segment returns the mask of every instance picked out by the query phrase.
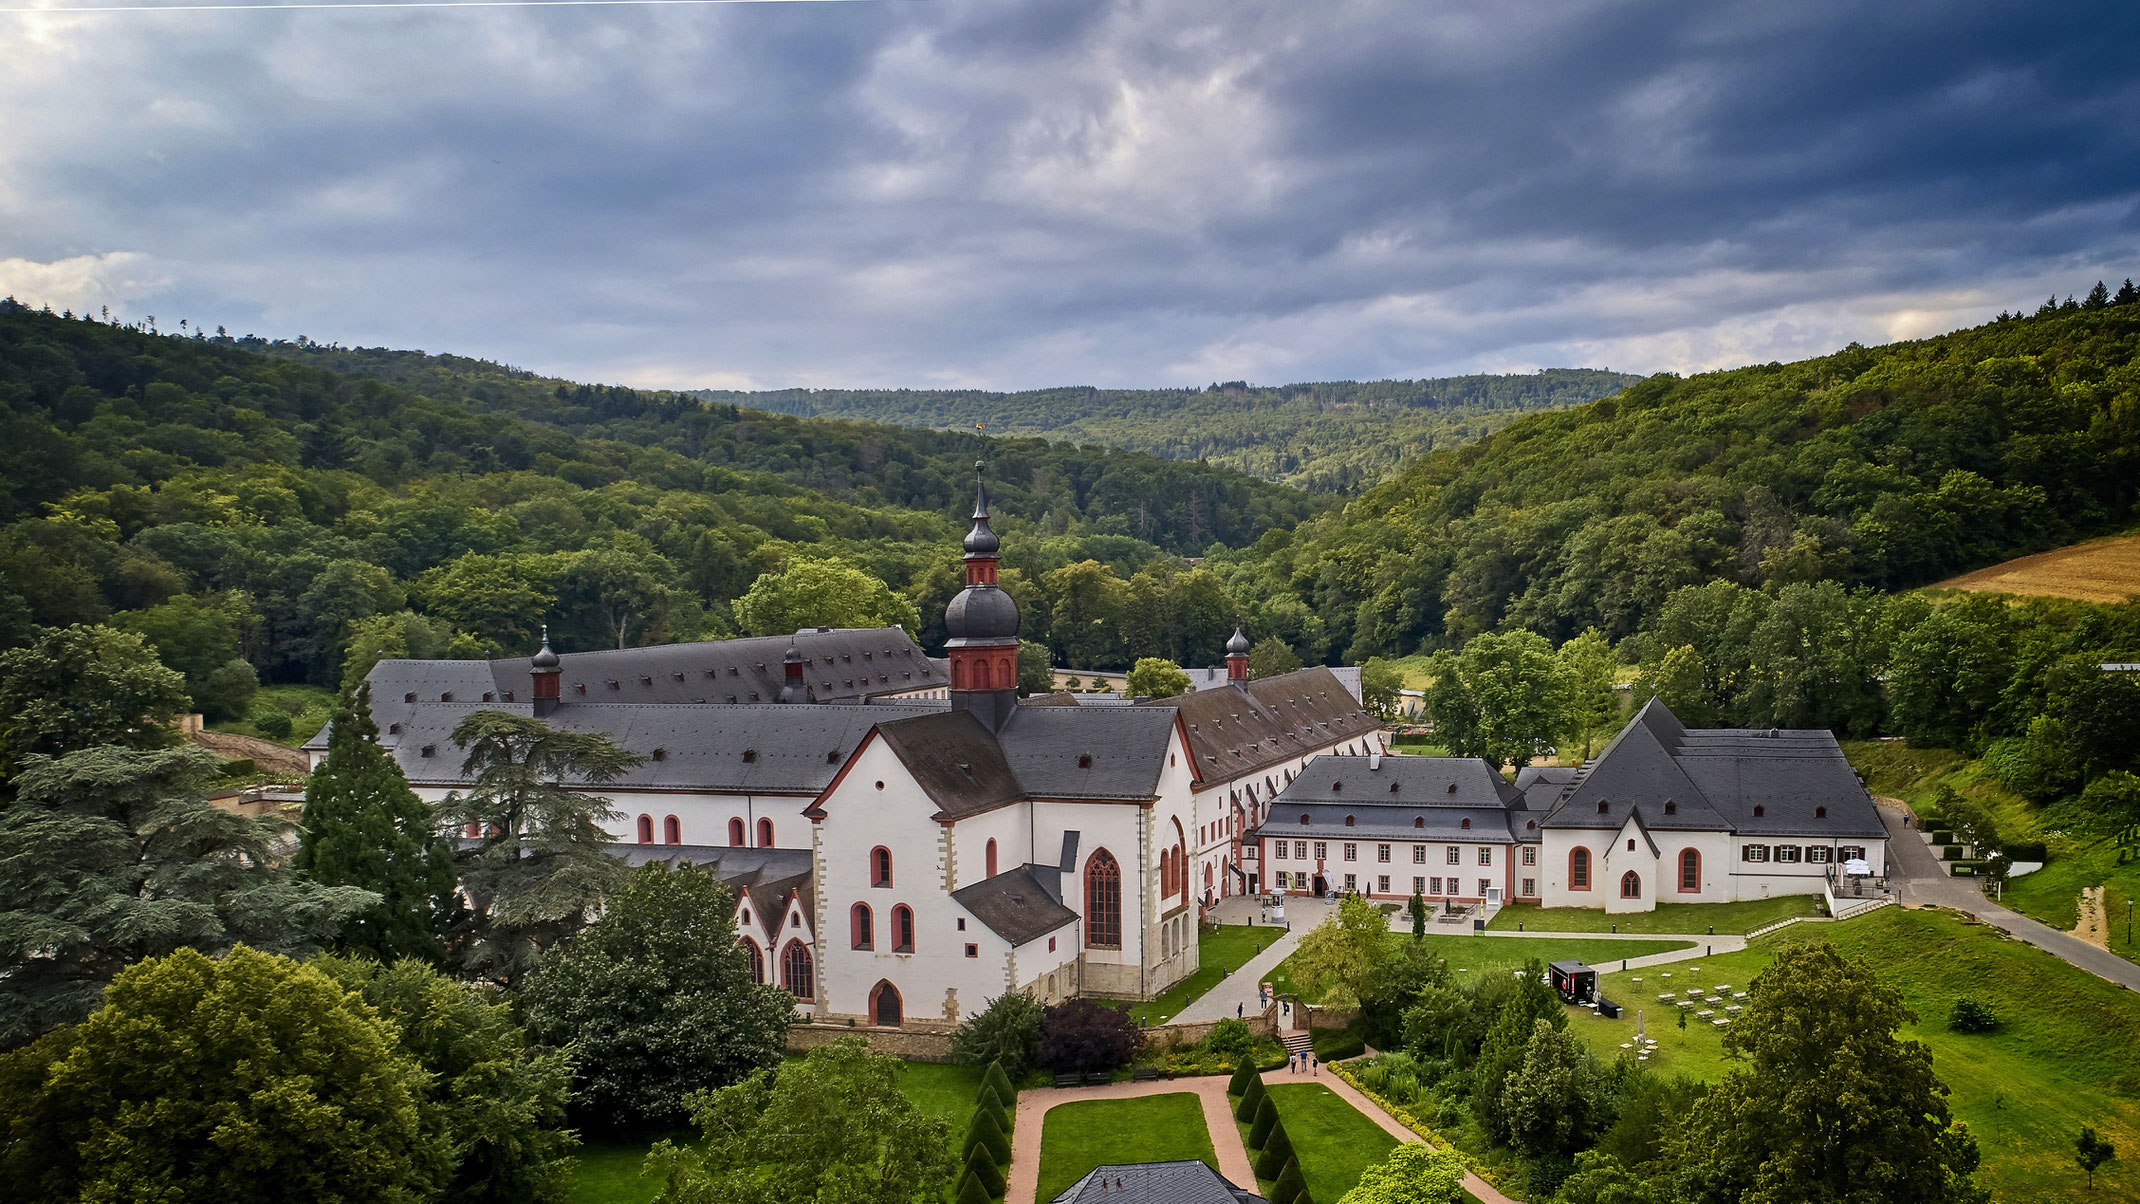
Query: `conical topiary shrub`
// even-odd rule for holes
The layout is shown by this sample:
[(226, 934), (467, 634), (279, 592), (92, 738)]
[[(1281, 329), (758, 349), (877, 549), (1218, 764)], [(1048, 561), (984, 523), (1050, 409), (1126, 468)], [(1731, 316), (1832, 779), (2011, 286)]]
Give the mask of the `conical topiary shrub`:
[(1307, 1189), (1297, 1159), (1289, 1159), (1279, 1174), (1269, 1204), (1312, 1204), (1312, 1198)]
[(993, 1089), (1006, 1108), (1014, 1107), (1017, 1092), (1000, 1062), (991, 1062), (984, 1073), (983, 1083)]
[(985, 1185), (978, 1176), (970, 1171), (962, 1175), (955, 1198), (957, 1204), (992, 1204), (992, 1198)]
[(992, 1085), (984, 1081), (977, 1090), (975, 1104), (977, 1108), (991, 1109), (997, 1112), (1000, 1120), (1009, 1114), (1010, 1100), (1004, 1095), (996, 1091)]
[(1292, 1146), (1281, 1121), (1273, 1126), (1257, 1160), (1255, 1168), (1258, 1177), (1268, 1180), (1275, 1180), (1293, 1156)]
[(961, 1157), (970, 1157), (973, 1150), (977, 1147), (985, 1148), (997, 1166), (1007, 1166), (1010, 1159), (1011, 1144), (1008, 1136), (988, 1112), (977, 1112), (962, 1146)]
[(1242, 1095), (1235, 1109), (1235, 1119), (1244, 1123), (1252, 1121), (1256, 1115), (1259, 1105), (1268, 1095), (1260, 1079), (1252, 1080)]
[(1243, 1096), (1248, 1090), (1251, 1081), (1260, 1081), (1254, 1065), (1252, 1054), (1244, 1057), (1233, 1073), (1228, 1086), (1228, 1094), (1235, 1096)]
[(1006, 1183), (1003, 1169), (992, 1158), (985, 1146), (978, 1146), (969, 1154), (966, 1165), (967, 1172), (978, 1179), (991, 1197), (1002, 1196)]
[(1250, 1125), (1248, 1140), (1251, 1148), (1262, 1149), (1267, 1143), (1271, 1132), (1278, 1123), (1278, 1118), (1274, 1103), (1266, 1096), (1262, 1099)]
[(1007, 1134), (1012, 1131), (1013, 1125), (1010, 1113), (994, 1098), (993, 1093), (984, 1091), (976, 1106), (976, 1115), (987, 1115), (994, 1121), (998, 1129)]

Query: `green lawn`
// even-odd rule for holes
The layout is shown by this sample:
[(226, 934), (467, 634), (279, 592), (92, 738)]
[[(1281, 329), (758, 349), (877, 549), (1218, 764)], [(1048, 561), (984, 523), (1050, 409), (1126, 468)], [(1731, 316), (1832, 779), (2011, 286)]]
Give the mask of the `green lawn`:
[[(573, 1204), (645, 1204), (658, 1194), (661, 1184), (655, 1179), (641, 1177), (640, 1170), (649, 1149), (662, 1134), (635, 1141), (611, 1140), (586, 1142), (578, 1159)], [(906, 1061), (899, 1083), (905, 1095), (922, 1113), (943, 1118), (951, 1127), (950, 1143), (954, 1156), (971, 1122), (981, 1079), (980, 1068)], [(677, 1140), (689, 1140), (695, 1134), (686, 1131), (665, 1135)]]
[(2130, 960), (2140, 961), (2140, 946), (2131, 937), (2140, 934), (2140, 923), (2132, 922), (2133, 901), (2140, 898), (2140, 860), (2118, 861), (2119, 847), (2110, 837), (2085, 842), (2063, 841), (2053, 843), (2051, 861), (2040, 870), (2008, 881), (2000, 900), (2004, 905), (2058, 929), (2072, 931), (2079, 922), (2080, 894), (2085, 887), (2103, 886), (2109, 948)]
[(1199, 1098), (1194, 1093), (1175, 1093), (1122, 1100), (1097, 1100), (1060, 1104), (1047, 1113), (1044, 1124), (1037, 1200), (1050, 1201), (1098, 1165), (1156, 1161), (1202, 1160), (1217, 1170), (1216, 1159)]
[[(256, 737), (293, 747), (301, 746), (316, 734), (327, 721), (336, 697), (335, 691), (311, 685), (274, 685), (262, 687), (256, 696), (248, 717), (244, 720), (219, 722), (209, 725), (210, 730)], [(287, 735), (272, 736), (256, 727), (252, 720), (271, 713), (290, 715), (293, 725)]]
[[(1637, 1000), (1661, 1051), (1651, 1064), (1660, 1071), (1714, 1079), (1726, 1070), (1717, 1030), (1691, 1019), (1685, 1031), (1654, 996), (1675, 986), (1728, 984), (1742, 990), (1784, 945), (1829, 941), (1847, 956), (1865, 958), (1921, 1018), (1904, 1033), (1932, 1048), (1935, 1072), (1950, 1089), (1949, 1106), (1976, 1136), (1984, 1162), (1978, 1178), (2005, 1204), (2140, 1199), (2140, 1166), (2125, 1156), (2099, 1170), (2093, 1194), (2072, 1161), (2074, 1139), (2083, 1124), (2093, 1126), (2122, 1151), (2140, 1151), (2140, 998), (2039, 950), (1963, 921), (1954, 913), (1889, 908), (1842, 924), (1793, 926), (1761, 940), (1746, 952), (1675, 965), (1669, 983), (1652, 969), (1639, 989), (1616, 972), (1601, 979), (1606, 994), (1631, 1006), (1620, 1022), (1571, 1011), (1570, 1026), (1603, 1055), (1618, 1055), (1634, 1031)], [(1968, 1036), (1945, 1027), (1955, 996), (1970, 994), (1990, 1003), (2004, 1023), (1995, 1033)]]
[[(1526, 961), (1582, 960), (1594, 965), (1617, 964), (1618, 960), (1691, 948), (1692, 942), (1578, 937), (1566, 939), (1429, 934), (1418, 939), (1444, 957), (1461, 979), (1522, 968)], [(1280, 994), (1293, 992), (1290, 957), (1277, 967), (1270, 979)], [(1410, 942), (1409, 934), (1396, 937), (1399, 942)]]
[(1364, 1170), (1383, 1161), (1397, 1140), (1327, 1087), (1313, 1082), (1272, 1085), (1267, 1089), (1283, 1123), (1311, 1196), (1318, 1201), (1336, 1202), (1356, 1185)]
[(1130, 1015), (1139, 1022), (1150, 1025), (1164, 1024), (1286, 933), (1284, 928), (1273, 926), (1224, 925), (1213, 927), (1199, 936), (1199, 969), (1153, 1000), (1137, 1003), (1129, 1008)]
[(1616, 924), (1618, 932), (1670, 934), (1708, 934), (1712, 925), (1718, 934), (1742, 934), (1780, 919), (1818, 914), (1819, 895), (1794, 895), (1735, 903), (1707, 904), (1658, 904), (1653, 911), (1612, 916), (1601, 909), (1577, 908), (1544, 908), (1528, 904), (1506, 905), (1487, 926), (1494, 931), (1515, 931), (1521, 924), (1526, 931), (1611, 932)]

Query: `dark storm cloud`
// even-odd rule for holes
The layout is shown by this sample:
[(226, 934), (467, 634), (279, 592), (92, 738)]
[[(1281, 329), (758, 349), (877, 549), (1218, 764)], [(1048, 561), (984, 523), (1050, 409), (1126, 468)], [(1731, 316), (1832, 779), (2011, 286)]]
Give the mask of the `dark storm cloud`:
[(1379, 376), (1564, 363), (1684, 370), (1927, 333), (2133, 270), (2140, 177), (2140, 27), (2132, 6), (1080, 3), (923, 2), (679, 9), (23, 17), (1, 44), (0, 289), (275, 333), (450, 349), (587, 377), (665, 384), (1177, 383)]

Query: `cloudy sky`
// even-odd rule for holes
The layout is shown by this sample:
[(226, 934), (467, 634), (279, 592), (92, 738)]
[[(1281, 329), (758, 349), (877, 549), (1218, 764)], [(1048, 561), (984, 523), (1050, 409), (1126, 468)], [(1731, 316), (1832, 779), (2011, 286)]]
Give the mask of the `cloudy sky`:
[(0, 294), (285, 337), (458, 351), (582, 379), (678, 387), (1169, 385), (1431, 375), (1563, 365), (1682, 371), (1805, 355), (1952, 328), (2140, 271), (2140, 4), (2115, 3), (1530, 2), (864, 0), (709, 7), (0, 14)]

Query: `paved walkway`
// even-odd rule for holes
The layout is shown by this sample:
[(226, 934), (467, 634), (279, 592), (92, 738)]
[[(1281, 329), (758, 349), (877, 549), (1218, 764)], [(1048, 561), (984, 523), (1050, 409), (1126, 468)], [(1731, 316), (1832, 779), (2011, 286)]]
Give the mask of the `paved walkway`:
[[(1307, 1082), (1315, 1082), (1327, 1087), (1401, 1143), (1426, 1143), (1419, 1135), (1398, 1122), (1370, 1099), (1335, 1074), (1298, 1075), (1281, 1069), (1264, 1073), (1262, 1077), (1266, 1086)], [(1514, 1200), (1475, 1174), (1467, 1171), (1464, 1181), (1464, 1188), (1484, 1204), (1518, 1204)]]
[(1036, 1204), (1044, 1118), (1057, 1105), (1086, 1101), (1114, 1100), (1171, 1094), (1192, 1094), (1198, 1096), (1220, 1173), (1235, 1185), (1253, 1188), (1257, 1180), (1233, 1117), (1226, 1076), (1202, 1076), (1178, 1080), (1115, 1083), (1099, 1087), (1029, 1089), (1020, 1093), (1016, 1106), (1011, 1164), (1007, 1177), (1006, 1204)]
[[(1016, 1108), (1011, 1165), (1007, 1177), (1006, 1204), (1049, 1204), (1036, 1199), (1045, 1115), (1057, 1105), (1086, 1101), (1117, 1100), (1169, 1094), (1192, 1094), (1198, 1097), (1221, 1174), (1236, 1185), (1254, 1189), (1256, 1181), (1252, 1164), (1233, 1117), (1226, 1076), (1203, 1076), (1170, 1081), (1114, 1083), (1101, 1087), (1027, 1089), (1019, 1095)], [(1281, 1069), (1263, 1074), (1265, 1085), (1312, 1082), (1324, 1085), (1400, 1142), (1423, 1142), (1419, 1135), (1404, 1127), (1364, 1095), (1334, 1074), (1303, 1076)], [(1465, 1188), (1484, 1204), (1518, 1204), (1474, 1174), (1466, 1173)]]
[[(1288, 933), (1187, 1006), (1169, 1022), (1181, 1024), (1207, 1022), (1238, 1015), (1255, 1015), (1263, 1009), (1259, 989), (1281, 962), (1298, 947), (1301, 937), (1320, 923), (1335, 906), (1320, 900), (1289, 899), (1287, 905)], [(1639, 969), (1739, 951), (1748, 943), (1742, 935), (1597, 933), (1593, 932), (1491, 932), (1476, 935), (1467, 928), (1437, 933), (1430, 927), (1428, 935), (1507, 937), (1517, 939), (1683, 941), (1695, 942), (1691, 948), (1623, 959), (1621, 969)], [(1211, 915), (1218, 923), (1245, 924), (1251, 913), (1262, 914), (1252, 899), (1227, 899)], [(1407, 937), (1410, 933), (1409, 915), (1401, 909), (1391, 915), (1391, 930)]]
[(1931, 904), (1963, 910), (2021, 940), (2050, 952), (2071, 964), (2131, 989), (2140, 989), (2140, 965), (2022, 915), (1984, 897), (1977, 878), (1954, 878), (1948, 865), (1935, 856), (1913, 822), (1905, 826), (1904, 818), (1916, 819), (1902, 800), (1883, 797), (1876, 799), (1890, 838), (1889, 884), (1899, 902), (1922, 905)]

